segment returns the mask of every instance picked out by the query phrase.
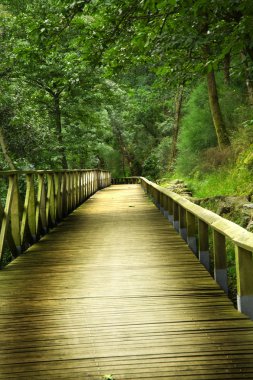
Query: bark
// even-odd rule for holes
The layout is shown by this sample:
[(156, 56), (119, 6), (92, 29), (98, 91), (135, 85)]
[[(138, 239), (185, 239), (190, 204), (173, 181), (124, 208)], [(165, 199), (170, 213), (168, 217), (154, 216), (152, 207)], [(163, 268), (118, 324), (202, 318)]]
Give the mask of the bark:
[(63, 169), (68, 169), (68, 164), (67, 162), (65, 149), (63, 140), (62, 131), (61, 109), (60, 106), (60, 98), (59, 94), (54, 94), (53, 98), (54, 100), (54, 110), (55, 122), (56, 130), (58, 141), (60, 147), (59, 151), (60, 150), (62, 166)]
[(183, 93), (183, 89), (184, 90), (182, 85), (181, 84), (178, 88), (175, 101), (175, 121), (172, 140), (171, 160), (171, 166), (174, 162), (177, 156), (177, 148), (179, 131), (182, 112)]
[[(217, 86), (216, 82), (215, 73), (212, 67), (211, 70), (207, 74), (208, 95), (211, 113), (216, 135), (219, 148), (222, 150), (224, 146), (230, 145), (230, 141), (227, 132), (225, 122), (224, 122), (219, 101)], [(208, 43), (203, 48), (203, 56), (207, 63), (212, 56), (211, 47)], [(207, 33), (209, 25), (208, 20), (208, 14), (205, 14), (205, 18), (206, 18), (201, 31), (200, 31), (202, 35)]]
[(11, 170), (16, 170), (16, 168), (8, 152), (8, 148), (6, 143), (5, 140), (4, 135), (1, 127), (0, 129), (0, 144), (3, 154), (5, 160)]
[(207, 74), (208, 93), (210, 108), (215, 129), (219, 148), (222, 150), (224, 146), (226, 146), (230, 145), (230, 141), (227, 133), (225, 124), (223, 119), (221, 110), (219, 102), (215, 73), (213, 69)]
[(231, 60), (231, 56), (230, 52), (226, 54), (224, 58), (224, 81), (226, 85), (230, 85), (230, 68)]

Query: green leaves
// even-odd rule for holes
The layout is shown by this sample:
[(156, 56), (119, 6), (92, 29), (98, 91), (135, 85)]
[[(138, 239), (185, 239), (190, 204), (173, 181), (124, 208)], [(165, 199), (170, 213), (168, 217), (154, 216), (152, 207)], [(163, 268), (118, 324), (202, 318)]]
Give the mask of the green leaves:
[(106, 380), (114, 380), (113, 376), (111, 375), (107, 375), (109, 374), (105, 375), (104, 374), (103, 379)]

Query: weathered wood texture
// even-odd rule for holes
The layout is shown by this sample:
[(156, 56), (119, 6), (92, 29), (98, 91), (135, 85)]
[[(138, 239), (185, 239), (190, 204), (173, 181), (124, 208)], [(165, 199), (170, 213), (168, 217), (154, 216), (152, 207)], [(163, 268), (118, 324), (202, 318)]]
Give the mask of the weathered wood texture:
[[(213, 237), (214, 267), (214, 277), (224, 291), (228, 292), (227, 269), (226, 244), (226, 238), (232, 241), (235, 247), (236, 257), (237, 304), (238, 308), (253, 319), (253, 234), (236, 224), (222, 217), (189, 201), (189, 200), (154, 183), (140, 176), (141, 185), (156, 205), (168, 219), (172, 223), (174, 227), (188, 243), (189, 247), (195, 252), (201, 262), (208, 269), (210, 269), (208, 231), (208, 227), (212, 232)], [(198, 239), (199, 244), (198, 251), (196, 242)]]
[[(57, 223), (98, 190), (110, 185), (111, 181), (111, 177), (109, 172), (101, 170), (66, 170), (52, 171), (49, 170), (45, 171), (0, 171), (0, 199), (5, 198), (5, 206), (3, 207), (0, 200), (0, 266), (4, 260), (4, 254), (7, 252), (6, 245), (14, 258), (35, 241), (39, 240), (41, 236), (48, 232), (49, 228), (54, 227)], [(6, 198), (5, 193), (4, 188), (6, 188)]]
[(86, 379), (102, 379), (105, 374), (112, 374), (115, 380), (168, 379), (253, 379), (253, 322), (234, 309), (230, 301), (168, 222), (148, 199), (139, 185), (119, 185), (110, 187), (95, 194), (48, 234), (30, 248), (26, 254), (21, 255), (0, 272), (0, 322), (1, 326), (0, 345), (0, 379)]
[(133, 177), (126, 177), (112, 178), (111, 183), (114, 184), (136, 184), (140, 183), (140, 177), (136, 176), (131, 176)]

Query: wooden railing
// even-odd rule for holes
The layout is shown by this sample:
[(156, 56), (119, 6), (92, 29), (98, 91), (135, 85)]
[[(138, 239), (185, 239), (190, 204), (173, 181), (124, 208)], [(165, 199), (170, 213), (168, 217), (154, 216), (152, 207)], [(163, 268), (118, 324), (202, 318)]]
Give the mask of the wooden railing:
[(112, 184), (136, 184), (140, 183), (140, 177), (136, 176), (132, 176), (134, 177), (126, 177), (112, 178)]
[(234, 223), (223, 218), (216, 214), (193, 203), (177, 194), (159, 186), (141, 176), (141, 184), (143, 188), (173, 225), (202, 263), (210, 272), (209, 238), (209, 228), (212, 232), (214, 268), (214, 277), (224, 291), (228, 292), (227, 266), (226, 238), (230, 239), (234, 244), (235, 248), (237, 292), (237, 301), (238, 309), (249, 316), (253, 319), (253, 234)]
[(0, 219), (1, 223), (0, 238), (0, 262), (2, 267), (4, 252), (8, 251), (12, 257), (16, 257), (30, 245), (35, 242), (52, 227), (98, 190), (111, 185), (111, 177), (109, 172), (101, 170), (64, 170), (54, 171), (48, 170), (46, 171), (16, 171), (0, 172), (1, 186)]

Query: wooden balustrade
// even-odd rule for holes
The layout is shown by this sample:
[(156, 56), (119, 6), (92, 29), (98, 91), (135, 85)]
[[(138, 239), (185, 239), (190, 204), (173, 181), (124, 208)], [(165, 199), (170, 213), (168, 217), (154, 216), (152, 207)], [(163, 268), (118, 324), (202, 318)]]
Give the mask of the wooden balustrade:
[[(46, 171), (8, 171), (0, 172), (0, 176), (2, 183), (1, 193), (0, 212), (1, 229), (0, 232), (0, 262), (2, 267), (4, 255), (6, 248), (10, 250), (12, 256), (16, 257), (30, 245), (36, 241), (52, 227), (98, 190), (111, 185), (111, 176), (109, 172), (101, 170), (64, 170), (52, 171), (48, 170)], [(4, 207), (1, 205), (5, 203)]]
[(126, 177), (112, 178), (112, 184), (116, 185), (117, 184), (136, 184), (140, 183), (140, 177), (136, 176), (131, 176), (133, 177)]
[(237, 299), (238, 309), (249, 316), (253, 319), (253, 234), (234, 223), (223, 218), (216, 214), (193, 203), (179, 195), (157, 185), (146, 179), (141, 177), (141, 185), (154, 202), (174, 226), (177, 231), (179, 231), (190, 247), (205, 267), (210, 271), (209, 242), (209, 235), (208, 230), (211, 229), (213, 240), (214, 272), (214, 277), (224, 291), (228, 292), (227, 275), (226, 244), (226, 238), (230, 239), (234, 244), (235, 248), (237, 287)]

